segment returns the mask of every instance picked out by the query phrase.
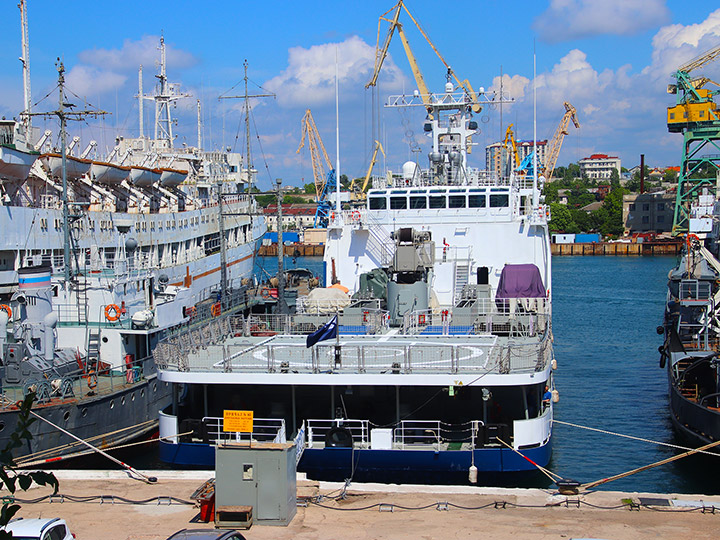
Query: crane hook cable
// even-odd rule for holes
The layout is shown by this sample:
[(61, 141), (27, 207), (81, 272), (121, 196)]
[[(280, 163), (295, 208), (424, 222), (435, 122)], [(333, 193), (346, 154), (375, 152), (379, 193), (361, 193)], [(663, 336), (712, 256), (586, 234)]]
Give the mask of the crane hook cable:
[(633, 436), (601, 429), (585, 426), (553, 419), (552, 422), (555, 423), (601, 433), (643, 442), (646, 442), (658, 445), (686, 451), (693, 450), (708, 455), (718, 457), (718, 453), (703, 451), (684, 446)]
[(149, 484), (158, 482), (156, 477), (148, 477), (137, 470), (87, 442), (45, 418), (30, 410), (30, 414), (43, 421), (65, 434), (87, 446), (93, 450), (106, 457), (112, 461), (118, 464), (127, 470), (130, 477), (134, 474), (138, 478), (135, 478)]
[(636, 473), (644, 471), (691, 455), (720, 445), (720, 440), (718, 440), (698, 448), (690, 450), (681, 454), (647, 465), (616, 475), (596, 481), (580, 485), (584, 489), (589, 489), (608, 482), (626, 477)]

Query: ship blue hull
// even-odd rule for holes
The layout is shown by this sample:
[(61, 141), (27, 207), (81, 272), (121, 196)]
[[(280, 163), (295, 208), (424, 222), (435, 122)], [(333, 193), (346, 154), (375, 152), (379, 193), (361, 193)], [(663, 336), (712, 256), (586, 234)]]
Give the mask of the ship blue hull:
[[(467, 483), (468, 472), (473, 459), (470, 451), (451, 450), (447, 451), (421, 450), (379, 450), (340, 448), (325, 448), (321, 449), (305, 449), (297, 471), (306, 473), (309, 478), (318, 480), (341, 481), (351, 477), (356, 481), (362, 482), (440, 483), (444, 484)], [(474, 463), (478, 470), (478, 479), (480, 484), (494, 482), (508, 474), (519, 474), (537, 471), (536, 467), (526, 459), (507, 448), (484, 448), (474, 450)], [(160, 459), (176, 466), (186, 467), (215, 468), (215, 446), (199, 443), (184, 443), (174, 444), (160, 441)], [(523, 455), (543, 467), (548, 465), (552, 451), (552, 438), (545, 445), (521, 451)]]

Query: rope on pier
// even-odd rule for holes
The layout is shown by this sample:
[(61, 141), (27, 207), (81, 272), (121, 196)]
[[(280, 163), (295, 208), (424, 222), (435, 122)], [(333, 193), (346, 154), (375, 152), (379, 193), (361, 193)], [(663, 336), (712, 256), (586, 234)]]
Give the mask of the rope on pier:
[(605, 430), (576, 424), (553, 419), (552, 422), (563, 425), (615, 436), (658, 445), (686, 451), (693, 451), (700, 453), (717, 457), (720, 457), (720, 454), (678, 445), (653, 440)]

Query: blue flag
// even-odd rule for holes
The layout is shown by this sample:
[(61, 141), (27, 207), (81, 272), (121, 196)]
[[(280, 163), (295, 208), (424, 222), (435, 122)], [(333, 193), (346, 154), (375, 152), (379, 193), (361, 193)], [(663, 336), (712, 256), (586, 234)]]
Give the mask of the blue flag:
[(338, 330), (338, 316), (336, 315), (327, 323), (311, 334), (307, 336), (306, 346), (309, 348), (321, 341), (336, 338)]

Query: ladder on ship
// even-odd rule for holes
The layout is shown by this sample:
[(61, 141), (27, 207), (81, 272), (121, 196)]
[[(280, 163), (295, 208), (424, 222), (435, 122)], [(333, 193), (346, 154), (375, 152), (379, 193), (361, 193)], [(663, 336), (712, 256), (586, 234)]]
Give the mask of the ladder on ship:
[(87, 349), (86, 362), (86, 369), (94, 369), (98, 371), (100, 356), (100, 348), (101, 330), (97, 328), (88, 327)]
[(463, 288), (469, 283), (471, 264), (470, 260), (463, 261), (457, 260), (455, 264), (454, 292), (453, 296), (456, 304), (460, 300)]
[(76, 301), (77, 319), (80, 324), (86, 324), (88, 321), (87, 305), (88, 307), (88, 294), (87, 296), (88, 282), (86, 277), (79, 278), (75, 281), (76, 293)]

